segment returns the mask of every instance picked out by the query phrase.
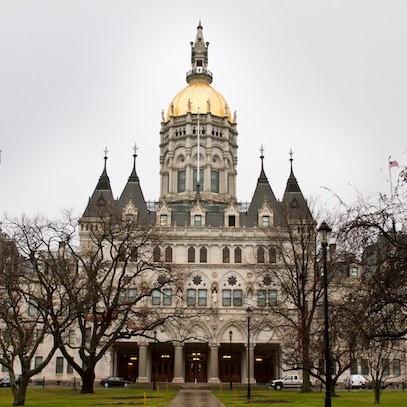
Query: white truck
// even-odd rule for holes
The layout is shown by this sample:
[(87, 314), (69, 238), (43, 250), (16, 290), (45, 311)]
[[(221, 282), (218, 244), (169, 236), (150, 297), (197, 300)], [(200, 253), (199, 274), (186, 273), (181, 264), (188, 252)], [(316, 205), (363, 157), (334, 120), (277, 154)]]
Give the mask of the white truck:
[(276, 390), (280, 390), (283, 388), (298, 388), (302, 387), (303, 381), (298, 375), (294, 374), (289, 374), (280, 379), (276, 379), (272, 381), (270, 386)]

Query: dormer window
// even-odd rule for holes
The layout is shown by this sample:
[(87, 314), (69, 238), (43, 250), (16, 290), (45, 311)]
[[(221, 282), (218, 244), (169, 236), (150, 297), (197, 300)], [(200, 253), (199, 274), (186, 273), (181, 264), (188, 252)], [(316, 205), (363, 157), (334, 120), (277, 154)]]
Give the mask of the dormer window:
[(194, 226), (202, 226), (202, 215), (194, 215)]
[(197, 60), (197, 66), (200, 67), (202, 66), (202, 61), (201, 60)]
[(231, 227), (235, 227), (236, 225), (236, 219), (235, 215), (229, 215), (228, 218), (228, 226)]
[(161, 214), (160, 217), (160, 226), (167, 226), (168, 222), (168, 218), (167, 214)]
[(262, 226), (265, 227), (269, 227), (270, 225), (270, 216), (268, 215), (263, 215), (262, 218)]

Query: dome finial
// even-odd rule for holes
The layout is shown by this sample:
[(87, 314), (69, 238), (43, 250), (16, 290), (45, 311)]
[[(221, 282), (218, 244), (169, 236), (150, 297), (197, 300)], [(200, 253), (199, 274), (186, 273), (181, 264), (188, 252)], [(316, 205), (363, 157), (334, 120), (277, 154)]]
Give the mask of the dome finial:
[(195, 42), (191, 42), (191, 70), (187, 74), (187, 82), (190, 83), (196, 80), (203, 81), (209, 84), (212, 82), (212, 73), (207, 69), (208, 63), (208, 47), (209, 43), (204, 41), (203, 30), (200, 19), (199, 22), (196, 35)]
[(290, 160), (289, 158), (290, 164), (290, 169), (292, 173), (293, 170), (293, 152), (291, 147), (289, 152)]
[(133, 148), (133, 168), (131, 174), (128, 181), (137, 182), (139, 181), (136, 170), (136, 165), (137, 151), (138, 149), (137, 144), (135, 141)]

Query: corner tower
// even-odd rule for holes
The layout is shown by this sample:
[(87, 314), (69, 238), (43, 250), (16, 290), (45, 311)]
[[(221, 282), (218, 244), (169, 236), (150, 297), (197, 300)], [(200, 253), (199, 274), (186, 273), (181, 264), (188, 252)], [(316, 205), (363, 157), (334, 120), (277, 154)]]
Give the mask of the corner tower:
[(208, 49), (209, 43), (204, 41), (202, 25), (199, 21), (195, 42), (191, 42), (191, 70), (187, 71), (186, 80), (188, 85), (177, 94), (171, 102), (166, 114), (163, 111), (160, 135), (160, 201), (165, 201), (169, 203), (186, 203), (194, 201), (198, 198), (203, 201), (224, 204), (228, 204), (236, 200), (237, 133), (236, 126), (236, 115), (232, 116), (229, 106), (223, 96), (211, 86), (213, 75), (208, 69)]

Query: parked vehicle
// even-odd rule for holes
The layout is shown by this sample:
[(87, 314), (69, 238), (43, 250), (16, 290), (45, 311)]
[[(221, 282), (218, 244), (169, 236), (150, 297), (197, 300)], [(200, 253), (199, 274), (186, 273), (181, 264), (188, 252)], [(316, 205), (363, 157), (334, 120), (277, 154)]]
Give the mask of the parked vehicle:
[(345, 388), (347, 389), (351, 389), (366, 388), (368, 381), (365, 377), (359, 374), (354, 374), (345, 378)]
[(298, 375), (287, 375), (281, 379), (272, 380), (272, 381), (269, 387), (271, 387), (275, 389), (276, 390), (280, 390), (283, 388), (298, 388), (302, 387), (303, 381)]
[(10, 378), (9, 376), (5, 376), (1, 379), (0, 380), (0, 387), (10, 387)]
[(108, 377), (101, 380), (100, 384), (106, 388), (111, 387), (127, 387), (129, 383), (128, 381), (120, 377), (112, 376), (110, 377)]

